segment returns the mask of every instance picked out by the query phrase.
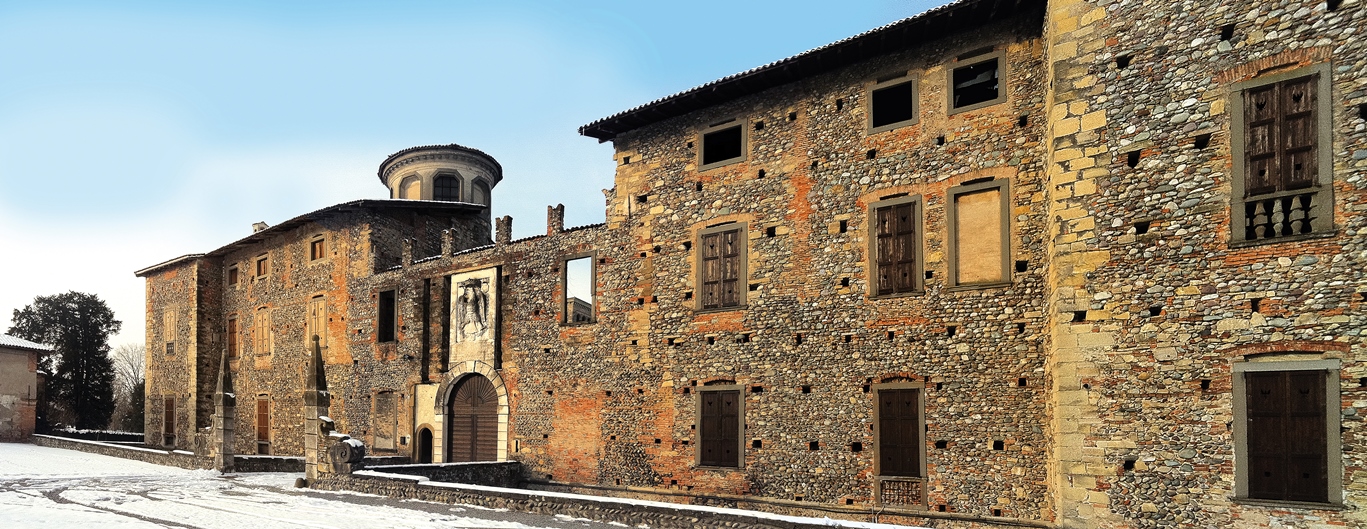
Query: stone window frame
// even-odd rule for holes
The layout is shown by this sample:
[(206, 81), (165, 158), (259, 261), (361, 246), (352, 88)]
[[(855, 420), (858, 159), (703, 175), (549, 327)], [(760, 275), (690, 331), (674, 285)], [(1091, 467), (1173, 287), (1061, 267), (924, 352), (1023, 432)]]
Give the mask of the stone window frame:
[[(694, 250), (692, 255), (695, 282), (694, 289), (694, 310), (698, 313), (722, 312), (747, 309), (748, 302), (749, 268), (748, 264), (749, 250), (749, 223), (742, 221), (731, 221), (705, 227), (696, 231), (693, 243)], [(738, 239), (741, 245), (738, 257), (738, 283), (737, 296), (738, 300), (736, 305), (704, 308), (703, 304), (704, 300), (703, 292), (704, 278), (703, 253), (702, 241), (704, 236), (735, 230), (739, 231)]]
[[(948, 237), (946, 241), (948, 273), (948, 289), (953, 290), (967, 290), (1003, 287), (1012, 285), (1011, 272), (1011, 187), (1009, 178), (995, 178), (987, 181), (959, 185), (951, 188), (946, 193), (946, 213), (945, 220)], [(1002, 244), (1001, 259), (1002, 280), (976, 283), (962, 283), (958, 282), (957, 213), (956, 200), (958, 196), (987, 190), (993, 188), (1000, 188)]]
[[(695, 386), (693, 391), (694, 419), (697, 426), (697, 434), (694, 449), (694, 468), (727, 471), (732, 471), (744, 469), (746, 460), (745, 453), (746, 424), (745, 417), (745, 392), (743, 386), (729, 382), (710, 385)], [(737, 395), (737, 466), (726, 466), (702, 465), (703, 433), (703, 426), (701, 418), (702, 402), (702, 394), (706, 392), (734, 391)]]
[[(329, 256), (327, 250), (329, 245), (326, 234), (320, 233), (310, 237), (307, 247), (308, 262), (311, 264), (327, 260)], [(316, 245), (321, 252), (315, 256), (314, 250)]]
[[(928, 480), (927, 451), (925, 447), (926, 435), (926, 416), (925, 412), (926, 396), (925, 382), (920, 380), (912, 381), (904, 381), (888, 382), (872, 384), (870, 390), (874, 400), (872, 412), (873, 422), (873, 446), (874, 450), (873, 467), (874, 476), (878, 478), (911, 478)], [(918, 403), (920, 407), (918, 411), (918, 422), (917, 431), (920, 437), (919, 476), (886, 476), (882, 474), (880, 459), (882, 440), (880, 422), (880, 414), (878, 402), (878, 392), (884, 390), (900, 390), (902, 389), (913, 389), (919, 391)]]
[[(698, 167), (697, 172), (702, 172), (745, 161), (748, 159), (749, 136), (748, 126), (749, 122), (748, 117), (742, 116), (737, 116), (714, 122), (698, 131), (696, 143), (697, 147), (697, 161)], [(705, 139), (706, 135), (739, 126), (741, 135), (740, 156), (721, 160), (708, 164), (704, 164)]]
[(167, 356), (174, 356), (175, 352), (175, 344), (177, 340), (178, 312), (174, 306), (170, 306), (163, 309), (162, 314), (162, 340), (165, 345), (164, 354)]
[[(902, 194), (900, 197), (895, 194), (868, 204), (866, 210), (867, 236), (868, 240), (866, 257), (866, 266), (868, 281), (868, 299), (883, 299), (921, 295), (925, 293), (924, 269), (925, 271), (924, 254), (925, 215), (923, 199), (921, 195)], [(915, 280), (916, 286), (912, 291), (878, 294), (877, 269), (878, 271), (877, 256), (877, 211), (882, 208), (901, 205), (907, 203), (915, 203), (917, 211), (917, 234), (915, 244), (915, 257), (916, 261)]]
[[(398, 291), (398, 287), (392, 287), (387, 289), (379, 290), (376, 299), (376, 310), (375, 339), (377, 344), (393, 344), (399, 342), (398, 324), (399, 314)], [(387, 322), (381, 320), (381, 315), (385, 294), (390, 294), (393, 296), (392, 307), (392, 314)], [(388, 333), (382, 332), (386, 324), (388, 327)], [(388, 334), (388, 339), (383, 339), (386, 334)]]
[[(259, 393), (254, 400), (252, 423), (253, 429), (252, 439), (255, 448), (254, 453), (258, 455), (271, 455), (273, 452), (272, 448), (275, 437), (275, 423), (273, 413), (275, 407), (268, 393)], [(260, 408), (263, 401), (266, 405), (266, 438), (263, 442), (261, 438), (262, 430), (260, 426)], [(264, 454), (262, 450), (263, 444), (265, 448)]]
[[(947, 116), (971, 111), (1006, 102), (1008, 91), (1009, 67), (1005, 50), (994, 49), (983, 53), (970, 56), (957, 58), (946, 67), (946, 83), (945, 87)], [(999, 93), (997, 98), (957, 108), (954, 107), (954, 74), (955, 70), (966, 67), (974, 66), (993, 59), (997, 59), (999, 84), (998, 89)]]
[[(1263, 360), (1253, 359), (1234, 362), (1232, 366), (1232, 389), (1234, 449), (1235, 501), (1244, 504), (1322, 509), (1327, 506), (1343, 508), (1343, 472), (1341, 428), (1342, 393), (1340, 383), (1341, 363), (1339, 359), (1325, 359), (1318, 357), (1299, 359), (1289, 359), (1284, 354)], [(1248, 497), (1248, 447), (1247, 406), (1245, 372), (1323, 371), (1325, 375), (1325, 399), (1328, 482), (1327, 491), (1328, 503), (1287, 501), (1252, 498)]]
[[(431, 176), (431, 191), (430, 199), (434, 201), (457, 202), (461, 202), (464, 194), (464, 180), (458, 173), (447, 171), (441, 171)], [(438, 188), (437, 183), (441, 178), (448, 178), (453, 180), (455, 184), (454, 186), (455, 196), (446, 198), (438, 198), (437, 192)]]
[(259, 357), (273, 355), (274, 351), (274, 334), (271, 328), (272, 322), (272, 311), (269, 306), (264, 305), (257, 308), (254, 313), (252, 325), (253, 325), (253, 341), (252, 345), (254, 355)]
[[(558, 300), (559, 314), (560, 312), (559, 323), (563, 326), (569, 326), (590, 325), (598, 322), (598, 300), (599, 294), (597, 286), (598, 273), (597, 268), (597, 251), (590, 251), (563, 255), (560, 259), (560, 279), (561, 290)], [(567, 306), (569, 296), (568, 267), (569, 262), (574, 260), (588, 258), (590, 266), (590, 279), (591, 297), (590, 301), (591, 315), (590, 320), (585, 322), (570, 322), (570, 312)]]
[[(865, 126), (867, 136), (907, 126), (918, 124), (922, 108), (919, 98), (921, 94), (920, 83), (920, 74), (913, 71), (900, 71), (881, 76), (874, 80), (866, 82), (864, 91), (865, 101)], [(873, 92), (911, 83), (912, 93), (913, 117), (909, 119), (874, 127), (873, 122), (874, 109), (873, 104)]]
[[(1230, 205), (1230, 247), (1257, 246), (1333, 236), (1337, 230), (1334, 224), (1333, 162), (1333, 124), (1332, 69), (1329, 63), (1318, 63), (1286, 71), (1253, 78), (1230, 85), (1227, 98), (1230, 121), (1230, 143), (1232, 163)], [(1317, 96), (1316, 108), (1317, 126), (1316, 184), (1311, 188), (1326, 197), (1318, 202), (1328, 209), (1317, 216), (1312, 223), (1312, 233), (1253, 240), (1247, 240), (1242, 228), (1244, 216), (1241, 212), (1248, 201), (1244, 196), (1245, 150), (1245, 130), (1244, 93), (1249, 90), (1288, 80), (1315, 75)]]
[(241, 271), (238, 265), (234, 264), (234, 265), (229, 266), (225, 274), (225, 283), (227, 286), (237, 288), (241, 283), (242, 276)]
[(269, 251), (258, 255), (253, 259), (254, 267), (254, 277), (259, 278), (264, 278), (269, 276), (271, 271), (271, 265)]
[[(470, 181), (470, 200), (467, 202), (482, 205), (488, 207), (492, 201), (492, 187), (483, 177), (476, 177)], [(477, 188), (482, 190), (483, 197), (483, 201), (475, 201)]]
[[(425, 180), (422, 176), (416, 173), (411, 173), (398, 178), (397, 184), (394, 188), (394, 198), (402, 200), (421, 200), (426, 196), (425, 194), (428, 190)], [(404, 193), (406, 185), (415, 182), (418, 186), (418, 198), (413, 199), (404, 197)]]

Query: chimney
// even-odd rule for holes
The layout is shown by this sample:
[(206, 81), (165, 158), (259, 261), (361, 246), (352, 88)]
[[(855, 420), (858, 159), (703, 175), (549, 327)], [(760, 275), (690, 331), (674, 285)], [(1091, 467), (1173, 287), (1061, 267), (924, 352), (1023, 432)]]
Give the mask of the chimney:
[(503, 246), (509, 244), (511, 240), (512, 227), (513, 217), (505, 215), (496, 219), (495, 236), (495, 241), (496, 245)]
[(264, 230), (270, 227), (268, 224), (264, 222), (257, 222), (252, 224), (253, 234)]
[(555, 206), (548, 206), (547, 225), (547, 235), (553, 235), (564, 231), (564, 204), (558, 204)]

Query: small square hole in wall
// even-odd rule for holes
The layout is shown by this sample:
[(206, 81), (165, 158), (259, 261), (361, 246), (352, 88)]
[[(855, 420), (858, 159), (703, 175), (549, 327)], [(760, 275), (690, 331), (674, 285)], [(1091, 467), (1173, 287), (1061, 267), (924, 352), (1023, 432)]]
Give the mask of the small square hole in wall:
[(615, 479), (615, 484), (619, 486), (621, 485), (621, 479), (619, 478), (617, 479)]
[(639, 255), (640, 258), (645, 258), (649, 255), (645, 252), (641, 252)]
[(754, 439), (751, 443), (751, 448), (756, 449), (761, 449), (762, 447), (762, 441), (759, 439)]
[(1004, 442), (1001, 440), (994, 440), (992, 446), (992, 450), (999, 451), (1004, 449)]
[(934, 445), (936, 449), (946, 449), (947, 447), (947, 441), (945, 440), (939, 440), (935, 441)]
[(936, 508), (938, 512), (947, 512), (947, 506), (944, 504), (938, 504)]
[(1193, 142), (1193, 146), (1198, 149), (1204, 149), (1208, 147), (1212, 138), (1212, 134), (1208, 133), (1206, 134), (1202, 134), (1195, 136)]
[(932, 279), (934, 274), (934, 272), (930, 270), (926, 270), (924, 274), (925, 279)]
[(760, 284), (756, 283), (752, 283), (748, 285), (748, 290), (753, 292), (759, 290)]
[(701, 182), (696, 182), (695, 185), (695, 191), (699, 192), (703, 191), (703, 183)]
[(1135, 150), (1137, 151), (1130, 151), (1127, 155), (1127, 159), (1126, 163), (1128, 167), (1133, 168), (1137, 166), (1140, 160), (1141, 156), (1141, 151)]
[(683, 394), (685, 394), (686, 395), (691, 393), (691, 389), (690, 387), (687, 387), (683, 388)]
[[(655, 438), (657, 439), (654, 439), (654, 444), (661, 444), (662, 442), (663, 441), (659, 438)], [(676, 482), (671, 482), (671, 484), (676, 484)]]
[(801, 392), (804, 394), (810, 394), (811, 392), (811, 386), (809, 385), (805, 385), (801, 386)]
[(1023, 334), (1026, 330), (1026, 324), (1024, 323), (1017, 323), (1016, 326), (1017, 333)]
[(690, 142), (687, 142), (686, 147), (690, 149), (694, 148), (694, 144), (691, 140)]
[(642, 388), (638, 388), (636, 391), (638, 395), (643, 395), (645, 392), (646, 391)]
[(1204, 391), (1210, 389), (1211, 381), (1210, 379), (1202, 379), (1200, 382), (1201, 389)]
[(1153, 306), (1148, 308), (1148, 315), (1151, 317), (1157, 317), (1161, 315), (1163, 307), (1159, 306)]
[(951, 325), (946, 327), (946, 336), (951, 337), (955, 336), (957, 333), (957, 326)]
[(1220, 40), (1224, 41), (1228, 41), (1232, 39), (1234, 35), (1235, 28), (1235, 24), (1228, 24), (1221, 27), (1220, 30)]
[(1255, 313), (1259, 313), (1260, 311), (1263, 298), (1250, 298), (1250, 308), (1251, 312)]
[(845, 505), (852, 505), (854, 504), (854, 500), (851, 498), (846, 498), (845, 501)]
[(875, 149), (871, 149), (866, 152), (866, 159), (874, 159), (877, 155), (877, 150)]
[(1367, 120), (1367, 103), (1363, 103), (1358, 105), (1358, 112), (1359, 118), (1363, 120)]
[(667, 338), (667, 345), (671, 346), (675, 346), (679, 345), (680, 341), (676, 338)]
[(937, 146), (941, 146), (945, 145), (946, 141), (946, 137), (942, 135), (936, 138), (936, 144)]
[(1072, 322), (1081, 322), (1086, 321), (1087, 311), (1083, 310), (1078, 311), (1073, 311), (1073, 315)]
[(819, 450), (819, 442), (817, 441), (812, 441), (808, 443), (808, 446), (810, 451), (814, 451)]
[(689, 300), (693, 299), (693, 293), (690, 291), (684, 293), (684, 298), (685, 300)]
[(653, 294), (650, 298), (650, 303), (658, 303), (658, 297), (654, 295)]
[(1138, 234), (1147, 234), (1151, 226), (1151, 221), (1147, 220), (1137, 221), (1134, 223), (1135, 233)]
[(1118, 69), (1125, 69), (1130, 65), (1133, 58), (1130, 54), (1126, 54), (1115, 57), (1115, 64)]
[(838, 224), (838, 229), (839, 233), (846, 233), (848, 230), (848, 220), (840, 220)]
[(750, 343), (752, 340), (753, 333), (743, 333), (736, 339), (737, 343)]
[(607, 397), (611, 397), (612, 395), (612, 391), (608, 390), (609, 391), (605, 391), (605, 396)]
[(633, 340), (630, 341), (630, 344), (634, 346), (638, 345), (638, 340), (633, 339)]
[(756, 386), (751, 386), (750, 391), (752, 394), (756, 394), (763, 393), (763, 387), (758, 385), (754, 385)]
[(549, 395), (553, 395), (553, 390), (546, 390), (546, 394)]
[(754, 125), (754, 130), (759, 131), (764, 129), (764, 122), (762, 121), (756, 121)]
[(691, 241), (686, 241), (682, 243), (682, 250), (687, 251), (691, 250)]
[(844, 287), (848, 287), (850, 284), (850, 279), (848, 278), (842, 278), (840, 282), (841, 286)]
[(1022, 128), (1028, 126), (1029, 120), (1028, 115), (1023, 115), (1018, 117), (1017, 126)]
[(551, 350), (550, 348), (544, 348), (543, 351), (543, 353), (548, 354), (550, 354)]
[(1135, 459), (1126, 459), (1122, 464), (1123, 470), (1128, 471), (1133, 471), (1135, 467)]
[(642, 195), (638, 195), (635, 200), (639, 203), (647, 203), (648, 201), (648, 197), (647, 193)]
[(1367, 387), (1367, 377), (1362, 377), (1360, 378), (1359, 379), (1359, 387)]
[(761, 179), (766, 177), (766, 171), (763, 169), (759, 169), (757, 172), (757, 178)]
[[(616, 440), (616, 436), (615, 435), (611, 435), (610, 438), (610, 440)], [(619, 482), (620, 484), (620, 479)]]
[(798, 116), (797, 112), (790, 112), (787, 117), (788, 121), (796, 121)]
[(838, 111), (842, 111), (844, 106), (844, 100), (842, 99), (836, 99), (835, 103), (837, 112)]
[(776, 227), (770, 226), (765, 229), (765, 237), (771, 238), (776, 236)]
[(862, 452), (863, 448), (861, 442), (852, 442), (850, 446), (851, 452), (857, 453)]
[(799, 333), (798, 333), (796, 334), (795, 335), (795, 345), (801, 345), (803, 342), (803, 334)]
[(994, 509), (991, 509), (992, 516), (999, 517), (1002, 515), (1002, 510), (997, 508), (992, 508)]
[(1018, 273), (1023, 273), (1027, 271), (1028, 267), (1028, 261), (1022, 260), (1016, 260), (1015, 263), (1015, 271)]
[(850, 334), (843, 334), (842, 336), (843, 342), (848, 344), (853, 342), (854, 335)]
[(895, 331), (886, 331), (885, 335), (887, 340), (891, 341), (895, 339)]
[(715, 337), (711, 336), (707, 336), (709, 337), (706, 337), (706, 341), (707, 345), (714, 345), (715, 343)]
[(1326, 0), (1326, 6), (1327, 10), (1332, 11), (1337, 10), (1340, 6), (1342, 2), (1341, 0)]
[(817, 169), (818, 165), (818, 161), (813, 160), (810, 165), (810, 169), (814, 170)]
[(801, 495), (797, 495), (793, 497), (795, 501), (803, 501), (803, 496)]
[(1023, 377), (1017, 379), (1017, 387), (1027, 387), (1028, 383), (1028, 379)]
[(935, 389), (938, 391), (943, 389), (943, 383), (937, 382), (935, 385)]
[(623, 165), (630, 164), (631, 162), (631, 157), (629, 156), (625, 156), (622, 160)]

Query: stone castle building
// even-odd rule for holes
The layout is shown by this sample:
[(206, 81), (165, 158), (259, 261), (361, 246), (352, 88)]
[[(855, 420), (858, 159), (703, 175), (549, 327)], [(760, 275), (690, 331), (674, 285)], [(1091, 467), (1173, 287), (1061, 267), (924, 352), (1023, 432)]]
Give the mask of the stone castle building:
[(189, 449), (209, 422), (219, 358), (227, 354), (236, 381), (238, 452), (299, 455), (302, 437), (301, 390), (309, 336), (321, 337), (336, 424), (378, 453), (428, 461), (517, 460), (532, 486), (939, 526), (1188, 527), (1361, 525), (1367, 522), (1367, 365), (1361, 333), (1367, 325), (1367, 41), (1363, 0), (1237, 0), (1215, 4), (1145, 0), (961, 0), (956, 3), (592, 122), (580, 134), (615, 144), (616, 173), (603, 224), (565, 228), (561, 207), (549, 209), (546, 234), (511, 241), (511, 218), (489, 220), (490, 193), (503, 176), (493, 157), (459, 145), (407, 148), (379, 166), (390, 199), (353, 201), (299, 216), (205, 254), (188, 255), (137, 272), (147, 279), (148, 428), (169, 445)]

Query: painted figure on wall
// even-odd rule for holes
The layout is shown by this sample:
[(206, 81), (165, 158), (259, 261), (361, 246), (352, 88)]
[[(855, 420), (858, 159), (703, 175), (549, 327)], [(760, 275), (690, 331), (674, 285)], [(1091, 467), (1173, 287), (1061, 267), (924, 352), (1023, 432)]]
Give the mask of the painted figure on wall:
[(457, 299), (458, 303), (458, 320), (456, 341), (461, 342), (489, 339), (490, 306), (489, 283), (489, 278), (472, 277), (458, 283)]

